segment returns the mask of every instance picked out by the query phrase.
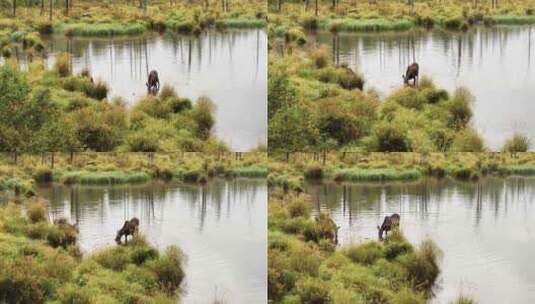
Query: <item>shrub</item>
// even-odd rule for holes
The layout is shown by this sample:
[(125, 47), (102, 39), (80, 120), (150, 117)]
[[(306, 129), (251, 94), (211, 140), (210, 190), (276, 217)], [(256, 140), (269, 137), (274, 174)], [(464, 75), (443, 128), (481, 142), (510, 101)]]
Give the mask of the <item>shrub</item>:
[(205, 97), (200, 97), (197, 101), (192, 114), (193, 118), (197, 125), (197, 134), (200, 138), (204, 139), (208, 139), (210, 135), (213, 125), (214, 127), (215, 121), (213, 115), (215, 109), (215, 105), (213, 103), (209, 98)]
[(86, 85), (84, 89), (84, 93), (89, 97), (99, 100), (105, 99), (107, 96), (109, 90), (108, 86), (104, 81), (98, 80), (95, 82), (90, 82)]
[(58, 221), (57, 223), (50, 227), (47, 237), (48, 244), (54, 247), (61, 247), (66, 248), (70, 245), (72, 245), (76, 243), (78, 232), (73, 225), (69, 224), (65, 221)]
[(154, 134), (150, 133), (145, 130), (141, 130), (128, 135), (126, 140), (126, 144), (128, 148), (128, 151), (137, 152), (155, 152), (159, 150), (159, 143), (158, 139)]
[(172, 246), (167, 248), (163, 256), (156, 260), (151, 261), (149, 265), (150, 269), (156, 274), (160, 287), (167, 291), (169, 293), (174, 293), (181, 283), (185, 275), (182, 268), (182, 263), (184, 258), (182, 253), (176, 246)]
[(177, 97), (177, 95), (173, 87), (167, 84), (163, 85), (158, 95), (160, 100), (164, 100), (170, 97)]
[(450, 118), (450, 126), (460, 129), (466, 127), (470, 121), (473, 115), (471, 108), (474, 98), (469, 91), (465, 88), (458, 88), (455, 92), (453, 98), (449, 103), (447, 107), (449, 112)]
[(159, 257), (159, 255), (158, 251), (154, 248), (147, 246), (137, 246), (132, 249), (131, 257), (132, 261), (132, 262), (138, 265), (144, 264), (144, 263), (148, 261)]
[(373, 135), (376, 141), (374, 144), (376, 145), (375, 149), (379, 152), (390, 152), (394, 151), (399, 152), (405, 152), (410, 151), (410, 144), (407, 136), (407, 132), (403, 128), (387, 123), (381, 123), (376, 125), (373, 131)]
[(483, 152), (485, 149), (484, 144), (482, 139), (477, 132), (470, 128), (465, 128), (456, 134), (451, 148), (453, 151), (460, 152)]
[(518, 152), (526, 152), (529, 150), (531, 143), (530, 139), (526, 136), (522, 134), (514, 134), (512, 138), (508, 139), (505, 143), (501, 151), (513, 153)]
[(192, 104), (190, 100), (186, 98), (169, 97), (163, 101), (166, 103), (168, 108), (174, 113), (179, 113), (181, 112), (192, 108)]
[(429, 240), (425, 240), (421, 244), (417, 252), (405, 255), (399, 258), (400, 263), (407, 269), (409, 277), (415, 289), (422, 291), (428, 291), (434, 284), (440, 272), (437, 260), (441, 255), (440, 251), (433, 242)]

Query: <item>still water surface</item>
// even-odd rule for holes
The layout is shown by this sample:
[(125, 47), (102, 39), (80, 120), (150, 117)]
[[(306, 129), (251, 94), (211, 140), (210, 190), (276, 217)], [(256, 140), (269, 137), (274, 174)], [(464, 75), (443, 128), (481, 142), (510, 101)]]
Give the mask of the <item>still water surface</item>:
[(131, 104), (143, 97), (147, 92), (145, 84), (150, 70), (158, 70), (161, 85), (170, 84), (179, 95), (194, 100), (201, 96), (208, 96), (216, 105), (216, 117), (215, 134), (230, 146), (233, 151), (247, 151), (267, 142), (267, 37), (264, 30), (251, 30), (209, 31), (198, 36), (165, 35), (151, 34), (136, 36), (105, 38), (67, 37), (63, 35), (54, 35), (45, 40), (49, 64), (53, 63), (55, 54), (59, 52), (70, 52), (73, 56), (72, 64), (75, 74), (87, 67), (95, 79), (102, 79), (110, 85), (109, 97), (120, 96)]
[(408, 65), (418, 61), (420, 68), (420, 76), (426, 75), (432, 78), (437, 85), (451, 92), (458, 86), (468, 87), (476, 99), (474, 106), (474, 124), (483, 136), (487, 145), (493, 150), (499, 150), (507, 138), (516, 132), (521, 132), (535, 139), (535, 120), (531, 119), (535, 113), (535, 30), (530, 26), (512, 27), (508, 25), (489, 28), (477, 27), (465, 33), (454, 33), (442, 30), (415, 30), (391, 33), (343, 33), (336, 35), (323, 32), (313, 36), (318, 41), (332, 46), (334, 60), (339, 63), (348, 63), (350, 67), (363, 73), (367, 88), (372, 87), (378, 90), (383, 96), (402, 85), (402, 77)]
[(53, 185), (40, 188), (38, 192), (50, 201), (49, 215), (51, 219), (66, 217), (80, 229), (79, 244), (86, 253), (108, 245), (113, 245), (116, 232), (126, 220), (134, 216), (140, 218), (140, 229), (150, 243), (162, 249), (170, 245), (178, 245), (187, 256), (185, 290), (182, 303), (211, 303), (216, 298), (229, 303), (255, 303), (260, 299), (267, 299), (267, 255), (266, 251), (267, 241), (267, 186), (265, 180), (245, 179), (239, 179), (231, 181), (215, 180), (204, 186), (156, 183), (131, 186), (73, 186)]
[(434, 240), (444, 253), (441, 265), (442, 270), (432, 303), (451, 303), (461, 292), (475, 297), (479, 303), (535, 303), (535, 267), (533, 261), (535, 254), (535, 178), (512, 177), (507, 179), (486, 178), (478, 182), (467, 183), (448, 180), (425, 179), (411, 183), (337, 184), (333, 183), (308, 185), (306, 191), (313, 196), (314, 212), (329, 211), (340, 228), (339, 238), (342, 245), (379, 237), (376, 226), (381, 224), (384, 216), (396, 213), (401, 214), (401, 228), (410, 242), (417, 243), (426, 238)]

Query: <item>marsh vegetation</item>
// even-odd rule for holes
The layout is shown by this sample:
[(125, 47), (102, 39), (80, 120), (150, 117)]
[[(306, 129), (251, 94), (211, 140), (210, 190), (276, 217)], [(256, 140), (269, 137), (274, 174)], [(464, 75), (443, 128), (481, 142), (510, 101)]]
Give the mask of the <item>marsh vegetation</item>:
[(45, 203), (37, 199), (25, 199), (20, 203), (10, 203), (0, 209), (0, 266), (2, 270), (0, 277), (0, 299), (8, 303), (42, 303), (52, 301), (60, 303), (108, 303), (125, 301), (163, 303), (176, 303), (177, 293), (185, 275), (182, 268), (183, 255), (179, 248), (172, 246), (164, 252), (160, 252), (150, 245), (142, 236), (138, 236), (126, 246), (115, 246), (101, 249), (90, 255), (83, 255), (77, 243), (78, 232), (76, 228), (65, 220), (57, 220), (53, 223), (49, 222)]
[[(311, 215), (312, 200), (304, 194), (285, 194), (277, 190), (270, 193), (268, 224), (269, 245), (268, 250), (268, 289), (269, 300), (275, 303), (370, 303), (374, 302), (389, 303), (425, 303), (431, 295), (431, 291), (440, 272), (439, 262), (442, 251), (430, 240), (425, 240), (417, 247), (408, 242), (400, 231), (394, 231), (384, 242), (368, 241), (357, 244), (346, 244), (338, 248), (330, 239), (324, 237), (327, 226), (323, 225), (321, 220), (314, 220)], [(315, 214), (318, 218), (329, 217), (329, 214)]]

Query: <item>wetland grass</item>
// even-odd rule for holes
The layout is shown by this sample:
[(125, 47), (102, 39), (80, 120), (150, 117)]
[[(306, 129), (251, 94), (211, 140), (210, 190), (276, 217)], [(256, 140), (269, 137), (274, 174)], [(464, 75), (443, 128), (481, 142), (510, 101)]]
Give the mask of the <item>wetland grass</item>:
[(183, 255), (177, 247), (170, 247), (163, 253), (159, 252), (142, 238), (137, 237), (125, 246), (114, 246), (98, 250), (96, 254), (83, 257), (76, 245), (77, 231), (64, 220), (57, 221), (53, 224), (41, 219), (34, 224), (23, 213), (20, 206), (10, 205), (0, 209), (0, 269), (0, 298), (10, 303), (40, 303), (44, 302), (79, 303), (113, 303), (127, 299), (135, 302), (166, 303), (176, 303), (176, 291), (181, 284), (185, 275), (183, 269)]
[(60, 181), (65, 184), (103, 185), (110, 184), (122, 184), (141, 183), (150, 181), (151, 177), (148, 173), (144, 172), (135, 172), (113, 171), (104, 171), (100, 172), (88, 171), (81, 170), (83, 171), (74, 171), (65, 173), (60, 176)]
[(96, 24), (80, 23), (62, 23), (64, 24), (59, 24), (54, 28), (54, 32), (64, 34), (68, 36), (90, 36), (94, 37), (105, 36), (132, 35), (137, 35), (142, 34), (147, 31), (147, 26), (141, 23), (131, 23), (127, 24), (119, 23), (100, 23)]
[[(310, 207), (312, 203), (308, 197), (304, 195), (273, 193), (268, 208), (268, 298), (275, 303), (367, 303), (379, 298), (391, 303), (424, 303), (431, 295), (431, 289), (440, 272), (438, 262), (442, 253), (431, 240), (425, 240), (417, 248), (409, 243), (399, 231), (391, 234), (385, 242), (370, 241), (358, 244), (346, 245), (336, 248), (325, 234), (319, 234), (305, 242), (307, 231), (320, 231), (319, 222), (310, 217)], [(323, 217), (329, 218), (325, 213)]]

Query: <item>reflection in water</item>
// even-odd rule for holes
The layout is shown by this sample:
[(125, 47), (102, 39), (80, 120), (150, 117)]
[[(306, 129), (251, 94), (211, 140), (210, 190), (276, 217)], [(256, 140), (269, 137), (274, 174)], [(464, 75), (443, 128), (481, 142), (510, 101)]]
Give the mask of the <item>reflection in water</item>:
[[(104, 80), (111, 86), (110, 96), (120, 96), (131, 104), (146, 94), (146, 83), (150, 70), (157, 70), (162, 84), (172, 85), (180, 96), (196, 99), (201, 96), (208, 96), (216, 105), (216, 135), (230, 145), (233, 151), (245, 151), (267, 142), (267, 36), (263, 30), (233, 30), (224, 32), (210, 31), (197, 37), (166, 34), (162, 36), (155, 34), (149, 34), (141, 36), (102, 38), (70, 37), (55, 35), (46, 40), (49, 66), (53, 63), (55, 53), (66, 51), (73, 54), (72, 63), (75, 74), (87, 67), (95, 78)], [(25, 58), (19, 58), (23, 63)]]
[(406, 32), (365, 34), (345, 34), (333, 35), (329, 33), (321, 33), (316, 36), (317, 41), (332, 46), (333, 60), (337, 63), (347, 63), (364, 74), (367, 86), (377, 88), (384, 95), (402, 85), (401, 75), (405, 73), (407, 66), (413, 62), (418, 62), (420, 66), (420, 75), (430, 76), (436, 84), (451, 91), (460, 86), (468, 87), (476, 98), (474, 109), (475, 126), (483, 135), (489, 147), (497, 151), (514, 132), (529, 132), (528, 136), (535, 137), (535, 121), (529, 118), (535, 113), (535, 91), (531, 88), (535, 80), (535, 70), (532, 66), (532, 26), (523, 27), (501, 27), (485, 28), (477, 27), (465, 33), (454, 33), (441, 30), (426, 31), (422, 30), (414, 30)]
[(97, 187), (81, 186), (69, 187), (57, 185), (40, 188), (39, 193), (51, 201), (50, 218), (67, 217), (71, 222), (76, 223), (80, 231), (80, 245), (84, 251), (91, 251), (106, 245), (113, 245), (116, 232), (126, 220), (134, 216), (140, 218), (140, 229), (150, 243), (161, 248), (176, 244), (187, 254), (186, 279), (186, 293), (182, 299), (184, 303), (205, 303), (217, 297), (222, 298), (231, 303), (251, 303), (255, 300), (267, 297), (267, 285), (266, 220), (267, 188), (265, 180), (253, 180), (239, 179), (230, 181), (216, 180), (204, 186), (182, 185), (172, 185), (159, 183), (131, 186), (101, 186)]
[(408, 240), (418, 243), (427, 236), (435, 241), (445, 254), (441, 264), (442, 272), (436, 292), (435, 303), (449, 303), (462, 291), (476, 296), (481, 303), (535, 303), (535, 269), (532, 262), (535, 250), (535, 179), (512, 177), (507, 179), (487, 178), (475, 183), (466, 183), (449, 180), (424, 179), (413, 183), (333, 184), (307, 185), (307, 192), (313, 195), (314, 212), (328, 211), (341, 228), (339, 234), (340, 243), (344, 244), (377, 238), (376, 226), (380, 224), (385, 216), (398, 212), (401, 216), (401, 227)]

